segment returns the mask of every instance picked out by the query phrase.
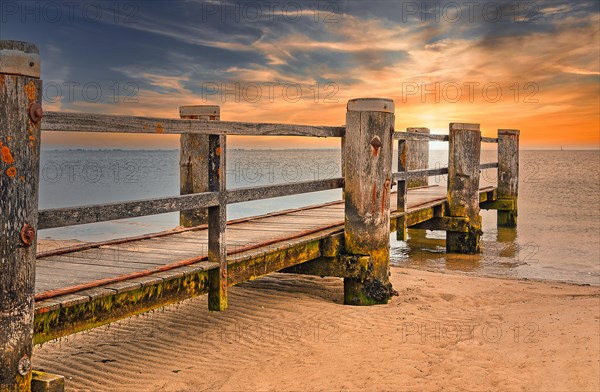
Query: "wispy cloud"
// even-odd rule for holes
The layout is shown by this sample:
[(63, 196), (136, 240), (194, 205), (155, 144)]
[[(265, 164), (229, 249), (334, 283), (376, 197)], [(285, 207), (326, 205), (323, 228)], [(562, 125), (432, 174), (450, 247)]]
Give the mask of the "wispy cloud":
[[(59, 101), (47, 106), (53, 110), (73, 110), (176, 117), (178, 105), (187, 104), (221, 104), (224, 119), (239, 120), (342, 124), (346, 100), (362, 96), (385, 96), (397, 100), (397, 128), (420, 125), (445, 130), (448, 122), (468, 120), (486, 123), (484, 128), (519, 127), (523, 129), (523, 141), (532, 145), (554, 131), (561, 144), (580, 137), (563, 133), (551, 124), (576, 127), (590, 144), (598, 144), (598, 95), (600, 68), (600, 21), (597, 0), (528, 2), (533, 8), (514, 10), (514, 1), (495, 0), (504, 17), (493, 22), (481, 12), (484, 4), (473, 10), (473, 19), (464, 8), (459, 21), (450, 21), (448, 15), (435, 15), (435, 8), (410, 13), (405, 2), (374, 1), (370, 2), (351, 1), (304, 3), (299, 17), (294, 19), (282, 7), (291, 3), (282, 3), (257, 21), (239, 11), (250, 2), (238, 1), (217, 2), (191, 0), (174, 3), (165, 1), (139, 2), (132, 23), (115, 23), (114, 13), (94, 24), (79, 19), (74, 23), (25, 26), (14, 19), (1, 28), (3, 35), (39, 42), (42, 48), (44, 77), (59, 84), (67, 81), (136, 84), (135, 104), (115, 104), (111, 102)], [(255, 101), (221, 93), (206, 94), (206, 85), (223, 89), (242, 89), (246, 86), (262, 86), (262, 93), (274, 96)], [(455, 103), (446, 96), (423, 95), (423, 89), (435, 89), (437, 82), (442, 95), (445, 87), (463, 86), (462, 96)], [(502, 88), (502, 99), (494, 103), (481, 94), (486, 84), (496, 84)], [(478, 83), (476, 99), (470, 100), (464, 83)], [(302, 90), (299, 96), (289, 99), (284, 90), (289, 84)], [(420, 90), (406, 101), (405, 83), (411, 83)], [(212, 12), (227, 6), (234, 10), (234, 15)], [(265, 11), (274, 3), (251, 2)], [(441, 11), (452, 2), (440, 1), (429, 4), (439, 4)]]

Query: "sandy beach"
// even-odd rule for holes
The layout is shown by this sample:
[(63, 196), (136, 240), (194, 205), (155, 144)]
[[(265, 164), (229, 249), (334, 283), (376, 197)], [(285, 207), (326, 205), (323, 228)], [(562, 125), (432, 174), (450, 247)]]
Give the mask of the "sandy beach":
[(338, 279), (276, 274), (231, 288), (230, 310), (223, 313), (208, 313), (206, 295), (142, 315), (35, 348), (34, 368), (65, 375), (67, 391), (296, 391), (319, 390), (348, 391), (487, 390), (510, 391), (599, 391), (600, 384), (600, 288), (559, 283), (523, 281), (469, 276), (392, 267), (391, 280), (399, 294), (387, 305), (371, 307), (342, 306), (342, 281)]

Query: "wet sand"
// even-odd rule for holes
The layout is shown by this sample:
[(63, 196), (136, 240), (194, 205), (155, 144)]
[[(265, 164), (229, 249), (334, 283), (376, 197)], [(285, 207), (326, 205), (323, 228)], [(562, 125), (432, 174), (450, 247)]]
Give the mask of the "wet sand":
[(447, 390), (596, 391), (600, 390), (600, 287), (477, 277), (392, 267), (391, 280), (399, 294), (387, 305), (371, 307), (342, 306), (343, 283), (340, 279), (274, 274), (230, 289), (230, 310), (223, 313), (208, 313), (206, 296), (194, 299), (37, 347), (34, 356), (34, 368), (65, 375), (67, 390), (114, 391), (294, 391), (320, 390), (349, 391)]

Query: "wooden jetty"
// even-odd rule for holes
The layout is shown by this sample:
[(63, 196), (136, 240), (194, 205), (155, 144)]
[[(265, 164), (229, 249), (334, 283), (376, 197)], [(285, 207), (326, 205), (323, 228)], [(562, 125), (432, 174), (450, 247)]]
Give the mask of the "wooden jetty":
[[(219, 106), (183, 106), (177, 119), (52, 112), (44, 113), (41, 106), (41, 82), (38, 50), (33, 44), (0, 40), (0, 120), (2, 159), (0, 166), (1, 203), (0, 228), (0, 391), (60, 390), (61, 377), (32, 372), (31, 366), (32, 345), (110, 322), (197, 295), (208, 294), (210, 311), (224, 311), (227, 307), (227, 287), (277, 271), (344, 278), (344, 303), (352, 305), (386, 304), (394, 292), (389, 281), (389, 234), (395, 231), (399, 239), (405, 239), (407, 228), (447, 231), (447, 252), (474, 253), (480, 251), (479, 238), (482, 232), (480, 208), (498, 210), (498, 225), (515, 226), (517, 218), (519, 130), (499, 130), (497, 138), (482, 137), (479, 124), (450, 123), (448, 135), (432, 135), (427, 128), (410, 128), (405, 132), (395, 132), (394, 101), (387, 99), (356, 99), (348, 102), (345, 127), (220, 121)], [(38, 210), (40, 132), (107, 132), (181, 135), (181, 196), (176, 196), (78, 207)], [(329, 137), (342, 138), (342, 178), (226, 190), (226, 140), (228, 135), (251, 135)], [(143, 236), (36, 252), (36, 230), (150, 215), (180, 211), (182, 228)], [(340, 188), (344, 190), (344, 200), (237, 220), (226, 221), (227, 204)], [(449, 142), (448, 168), (428, 169), (429, 140)], [(498, 143), (498, 163), (480, 164), (481, 143)], [(480, 171), (498, 167), (498, 186), (479, 188)], [(448, 175), (448, 187), (427, 186), (429, 176)], [(392, 171), (392, 151), (396, 140), (398, 147), (397, 173)]]

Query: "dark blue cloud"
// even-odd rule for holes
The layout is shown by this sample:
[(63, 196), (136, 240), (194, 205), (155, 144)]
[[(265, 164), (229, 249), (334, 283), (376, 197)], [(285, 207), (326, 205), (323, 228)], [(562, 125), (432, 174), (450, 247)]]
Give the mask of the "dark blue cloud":
[(45, 81), (84, 83), (95, 82), (107, 86), (134, 81), (138, 88), (160, 91), (166, 88), (153, 86), (152, 81), (141, 76), (145, 73), (181, 77), (184, 87), (196, 92), (200, 82), (228, 80), (234, 76), (228, 70), (235, 68), (256, 70), (269, 69), (279, 74), (327, 82), (326, 74), (339, 74), (340, 82), (354, 84), (359, 80), (351, 73), (355, 69), (377, 71), (410, 59), (408, 52), (370, 48), (351, 51), (325, 47), (277, 47), (282, 38), (297, 36), (306, 41), (336, 43), (347, 39), (336, 30), (349, 18), (367, 21), (377, 21), (384, 29), (406, 28), (419, 35), (422, 47), (448, 38), (472, 40), (475, 45), (490, 52), (506, 43), (506, 38), (527, 39), (528, 35), (539, 32), (552, 33), (559, 22), (568, 18), (590, 24), (590, 14), (599, 12), (599, 2), (595, 0), (573, 2), (565, 0), (547, 1), (517, 1), (503, 0), (471, 2), (455, 1), (362, 1), (356, 0), (334, 1), (177, 1), (152, 0), (118, 1), (15, 1), (3, 0), (0, 6), (0, 38), (30, 41), (39, 45), (43, 61), (42, 76)]

